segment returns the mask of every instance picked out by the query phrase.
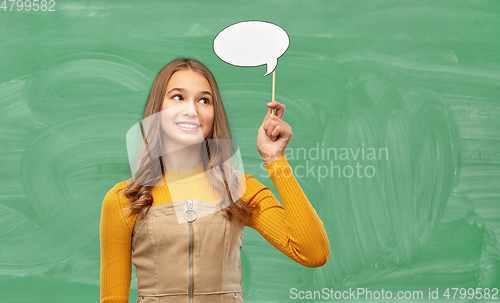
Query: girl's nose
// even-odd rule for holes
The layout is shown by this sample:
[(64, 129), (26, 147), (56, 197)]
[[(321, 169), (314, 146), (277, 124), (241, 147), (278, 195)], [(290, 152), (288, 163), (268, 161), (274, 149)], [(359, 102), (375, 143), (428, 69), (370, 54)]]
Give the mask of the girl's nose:
[(197, 111), (196, 107), (194, 103), (194, 101), (188, 101), (190, 102), (186, 102), (184, 110), (185, 113), (190, 115), (191, 116), (195, 116), (197, 115)]

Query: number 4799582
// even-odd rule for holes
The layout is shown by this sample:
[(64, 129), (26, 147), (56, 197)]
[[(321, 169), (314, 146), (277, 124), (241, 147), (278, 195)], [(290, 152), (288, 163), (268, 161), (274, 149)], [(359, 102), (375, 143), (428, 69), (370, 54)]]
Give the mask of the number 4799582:
[[(4, 0), (0, 8), (6, 11), (13, 11), (13, 9), (20, 11), (55, 11), (55, 0), (23, 0)], [(9, 3), (10, 7), (7, 7)]]
[(467, 288), (469, 289), (463, 288), (447, 288), (443, 295), (445, 297), (448, 299), (454, 299), (460, 297), (461, 300), (466, 298), (471, 299), (477, 298), (475, 299), (487, 299), (498, 300), (498, 289), (496, 288), (488, 289), (490, 288)]

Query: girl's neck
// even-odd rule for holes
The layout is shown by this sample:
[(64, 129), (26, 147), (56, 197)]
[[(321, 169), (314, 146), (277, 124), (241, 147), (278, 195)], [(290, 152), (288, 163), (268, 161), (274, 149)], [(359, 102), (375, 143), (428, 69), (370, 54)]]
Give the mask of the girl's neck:
[(162, 157), (164, 168), (170, 170), (182, 173), (188, 172), (196, 168), (202, 164), (201, 144), (194, 144), (196, 145), (187, 146), (173, 150), (167, 151)]

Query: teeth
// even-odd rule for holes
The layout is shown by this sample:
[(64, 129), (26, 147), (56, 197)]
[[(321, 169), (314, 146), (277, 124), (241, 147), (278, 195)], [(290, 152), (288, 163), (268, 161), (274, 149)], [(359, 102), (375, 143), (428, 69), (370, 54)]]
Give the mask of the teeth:
[(199, 126), (188, 124), (177, 123), (177, 125), (178, 125), (185, 128), (190, 128), (195, 129), (193, 128), (198, 128)]

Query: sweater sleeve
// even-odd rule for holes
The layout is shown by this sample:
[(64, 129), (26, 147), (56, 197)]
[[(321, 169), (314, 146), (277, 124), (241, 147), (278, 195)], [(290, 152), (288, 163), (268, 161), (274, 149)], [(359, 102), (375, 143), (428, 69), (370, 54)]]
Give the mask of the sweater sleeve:
[(328, 261), (330, 254), (329, 242), (322, 222), (293, 175), (292, 170), (285, 157), (283, 156), (264, 166), (269, 174), (279, 193), (283, 206), (279, 202), (268, 187), (259, 182), (250, 174), (245, 175), (246, 179), (245, 201), (253, 206), (257, 206), (252, 215), (245, 225), (254, 229), (260, 233), (264, 239), (281, 252), (293, 260), (307, 267), (321, 267)]
[(122, 217), (123, 212), (119, 204), (120, 198), (116, 192), (117, 188), (115, 185), (106, 195), (103, 201), (100, 223), (100, 247), (101, 257), (100, 280), (100, 303), (128, 303), (130, 290), (132, 269), (131, 256), (131, 236), (132, 232)]

